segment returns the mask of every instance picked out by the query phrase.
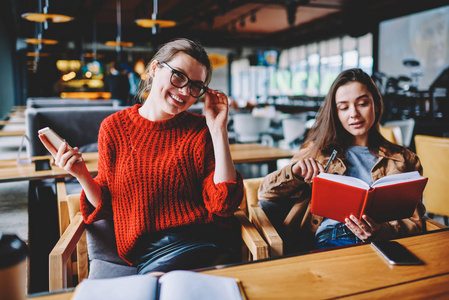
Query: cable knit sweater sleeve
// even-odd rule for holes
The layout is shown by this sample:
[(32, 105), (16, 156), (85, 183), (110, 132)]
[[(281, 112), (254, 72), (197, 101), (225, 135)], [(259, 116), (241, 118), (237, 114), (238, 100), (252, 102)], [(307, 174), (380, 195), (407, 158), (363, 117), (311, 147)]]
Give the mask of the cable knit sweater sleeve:
[(222, 217), (227, 217), (232, 215), (238, 208), (243, 198), (243, 179), (240, 173), (236, 171), (237, 176), (236, 181), (232, 181), (215, 184), (213, 179), (214, 177), (215, 162), (213, 146), (209, 134), (207, 134), (206, 141), (205, 161), (206, 175), (203, 185), (203, 197), (206, 209), (213, 214)]
[(99, 153), (98, 170), (98, 174), (95, 180), (100, 186), (102, 191), (101, 200), (97, 207), (92, 206), (86, 197), (84, 190), (82, 192), (80, 202), (80, 209), (83, 215), (84, 220), (86, 224), (90, 224), (97, 220), (113, 218), (112, 217), (111, 196), (108, 187), (107, 177), (108, 179), (108, 173), (114, 172), (114, 160), (115, 156), (114, 151), (114, 142), (108, 129), (111, 124), (110, 119), (107, 118), (102, 122), (99, 133), (98, 142)]

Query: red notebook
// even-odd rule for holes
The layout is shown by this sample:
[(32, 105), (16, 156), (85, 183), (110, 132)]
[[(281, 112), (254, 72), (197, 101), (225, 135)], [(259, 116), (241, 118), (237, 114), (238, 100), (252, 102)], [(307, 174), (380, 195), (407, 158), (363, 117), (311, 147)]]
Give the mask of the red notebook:
[(416, 171), (382, 177), (370, 186), (362, 180), (353, 177), (337, 175), (333, 174), (321, 173), (313, 179), (311, 211), (314, 214), (342, 222), (352, 214), (360, 219), (363, 213), (370, 217), (378, 223), (411, 217), (421, 198), (428, 179), (423, 177)]

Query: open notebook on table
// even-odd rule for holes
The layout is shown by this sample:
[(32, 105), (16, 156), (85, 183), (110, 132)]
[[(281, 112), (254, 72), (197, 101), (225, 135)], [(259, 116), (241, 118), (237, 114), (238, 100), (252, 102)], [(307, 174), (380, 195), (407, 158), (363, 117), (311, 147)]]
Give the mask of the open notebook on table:
[(203, 274), (190, 271), (171, 271), (158, 278), (154, 276), (144, 275), (136, 275), (107, 279), (85, 279), (76, 288), (73, 300), (95, 300), (99, 299), (118, 300), (126, 299), (139, 300), (201, 300), (205, 299), (224, 300), (245, 300), (246, 298), (243, 290), (237, 279), (225, 277)]

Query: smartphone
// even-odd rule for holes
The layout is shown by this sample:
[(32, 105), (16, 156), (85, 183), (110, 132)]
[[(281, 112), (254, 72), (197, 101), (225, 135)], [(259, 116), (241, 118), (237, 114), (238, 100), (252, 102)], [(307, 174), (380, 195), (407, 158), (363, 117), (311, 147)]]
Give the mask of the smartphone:
[(424, 263), (421, 260), (402, 245), (395, 241), (374, 241), (370, 243), (390, 264), (395, 265), (420, 265)]
[(38, 171), (51, 170), (50, 160), (48, 159), (39, 159), (41, 160), (36, 160), (34, 161), (35, 165), (35, 171)]
[[(50, 128), (49, 127), (45, 127), (45, 128), (39, 130), (38, 133), (40, 135), (45, 135), (48, 141), (55, 147), (56, 151), (58, 150), (60, 146), (64, 141), (63, 139)], [(70, 150), (73, 148), (69, 145), (68, 144), (68, 149)]]

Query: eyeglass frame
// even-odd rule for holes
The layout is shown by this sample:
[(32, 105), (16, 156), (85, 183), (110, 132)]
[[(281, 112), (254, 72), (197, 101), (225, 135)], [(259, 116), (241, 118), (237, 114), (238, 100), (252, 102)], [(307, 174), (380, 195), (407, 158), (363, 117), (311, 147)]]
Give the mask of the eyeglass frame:
[[(188, 85), (189, 85), (188, 90), (190, 95), (195, 98), (199, 98), (202, 96), (209, 90), (208, 87), (203, 84), (201, 84), (192, 80), (184, 73), (171, 67), (165, 62), (159, 62), (159, 66), (160, 65), (170, 70), (171, 70), (170, 81), (171, 84), (175, 87), (179, 88), (183, 88)], [(187, 80), (187, 81), (184, 85), (180, 86), (173, 84), (172, 79), (172, 78), (175, 73), (178, 73), (184, 75)], [(202, 87), (203, 91), (199, 96), (196, 96), (192, 95), (191, 90), (191, 84), (194, 84)]]

